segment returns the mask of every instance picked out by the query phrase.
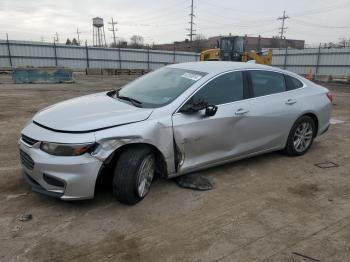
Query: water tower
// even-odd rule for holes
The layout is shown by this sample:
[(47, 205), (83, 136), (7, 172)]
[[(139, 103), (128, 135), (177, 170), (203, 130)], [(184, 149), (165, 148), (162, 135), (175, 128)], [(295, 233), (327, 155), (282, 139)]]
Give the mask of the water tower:
[(102, 47), (107, 46), (105, 36), (104, 25), (103, 18), (98, 17), (94, 17), (96, 18), (93, 18), (93, 46), (100, 47)]

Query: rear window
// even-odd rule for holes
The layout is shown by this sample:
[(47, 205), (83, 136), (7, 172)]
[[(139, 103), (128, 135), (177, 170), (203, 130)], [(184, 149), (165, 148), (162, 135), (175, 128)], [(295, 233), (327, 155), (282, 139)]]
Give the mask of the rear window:
[(288, 75), (285, 75), (287, 90), (292, 90), (300, 88), (303, 86), (303, 83), (299, 80), (295, 78)]
[(254, 97), (256, 97), (268, 95), (282, 92), (286, 91), (286, 86), (284, 76), (281, 74), (276, 72), (268, 71), (256, 70), (258, 71), (250, 71), (250, 73), (252, 84), (253, 93)]

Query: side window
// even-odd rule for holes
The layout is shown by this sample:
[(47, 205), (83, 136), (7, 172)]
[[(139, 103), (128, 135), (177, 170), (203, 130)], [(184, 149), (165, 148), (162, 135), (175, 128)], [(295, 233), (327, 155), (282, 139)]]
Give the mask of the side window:
[(292, 90), (300, 88), (303, 86), (303, 83), (299, 80), (295, 78), (288, 75), (285, 75), (286, 82), (287, 88), (287, 90)]
[(193, 102), (203, 101), (203, 100), (207, 102), (212, 105), (216, 105), (242, 100), (244, 96), (243, 94), (244, 92), (243, 77), (242, 72), (230, 72), (232, 73), (227, 73), (217, 77), (209, 82), (196, 93), (195, 94), (192, 99)]
[(276, 72), (255, 70), (257, 71), (250, 71), (251, 80), (252, 82), (253, 96), (256, 97), (272, 94), (278, 93), (286, 91), (286, 86), (284, 76), (281, 74)]

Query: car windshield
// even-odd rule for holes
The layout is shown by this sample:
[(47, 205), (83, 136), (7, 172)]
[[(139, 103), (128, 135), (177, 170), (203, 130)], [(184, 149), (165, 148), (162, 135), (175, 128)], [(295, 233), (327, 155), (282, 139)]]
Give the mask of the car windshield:
[(243, 50), (244, 43), (244, 39), (240, 37), (239, 37), (235, 39), (234, 42), (234, 50), (241, 53), (245, 50)]
[(221, 42), (221, 49), (227, 51), (231, 51), (233, 47), (232, 44), (232, 43), (230, 39), (222, 39)]
[(242, 53), (244, 50), (243, 45), (244, 47), (244, 39), (241, 37), (234, 37), (236, 38), (232, 38), (222, 39), (221, 42), (221, 49), (225, 51), (229, 51), (234, 50), (234, 51)]
[(132, 104), (142, 107), (154, 108), (163, 106), (170, 103), (177, 97), (205, 75), (206, 73), (189, 70), (174, 68), (164, 67), (133, 81), (126, 85), (119, 91), (117, 96), (124, 101), (135, 102)]

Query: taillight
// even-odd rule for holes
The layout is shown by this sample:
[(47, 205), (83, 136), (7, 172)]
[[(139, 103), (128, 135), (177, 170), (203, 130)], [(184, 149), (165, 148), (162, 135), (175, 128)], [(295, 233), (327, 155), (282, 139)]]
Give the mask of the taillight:
[(332, 104), (333, 100), (333, 96), (331, 92), (329, 92), (326, 94), (328, 99), (329, 99)]

